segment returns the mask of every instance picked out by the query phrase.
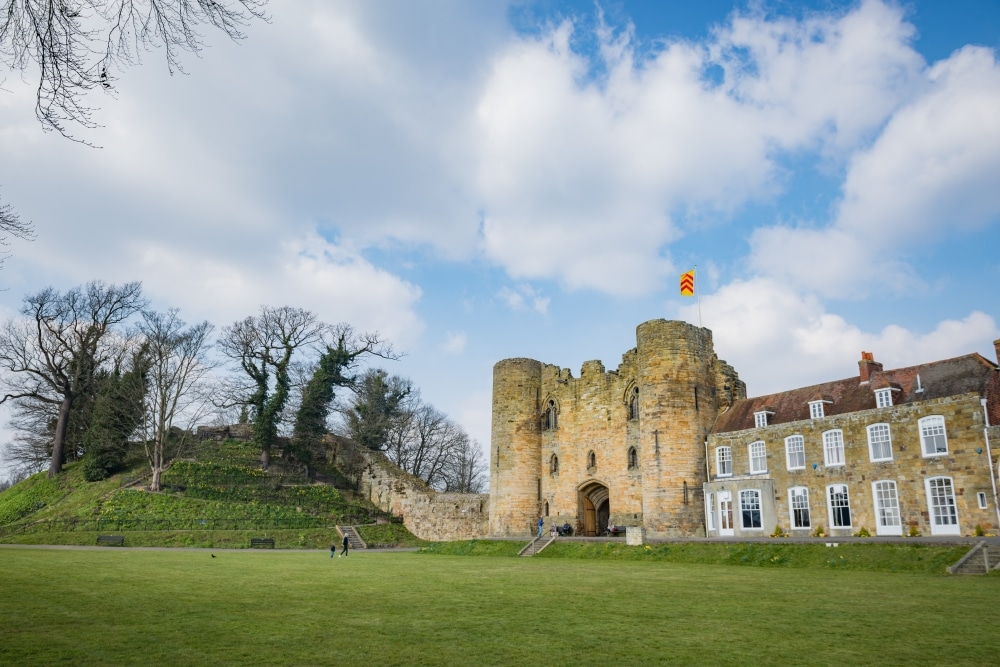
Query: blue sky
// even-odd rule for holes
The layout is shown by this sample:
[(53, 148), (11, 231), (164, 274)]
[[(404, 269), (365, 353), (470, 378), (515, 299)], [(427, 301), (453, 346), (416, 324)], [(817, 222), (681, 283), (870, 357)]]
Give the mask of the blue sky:
[(253, 313), (260, 304), (301, 306), (389, 337), (406, 356), (386, 368), (413, 379), (426, 400), (458, 420), (485, 446), (489, 438), (491, 367), (500, 359), (522, 355), (579, 371), (582, 362), (598, 358), (611, 370), (633, 344), (636, 324), (658, 317), (699, 322), (698, 302), (678, 296), (678, 273), (697, 265), (702, 323), (713, 330), (718, 354), (736, 367), (753, 395), (854, 375), (862, 349), (892, 367), (978, 351), (991, 359), (1000, 330), (1000, 187), (1000, 5), (994, 1), (677, 3), (611, 1), (379, 2), (319, 1), (273, 4), (271, 23), (252, 26), (239, 45), (210, 36), (203, 57), (186, 59), (187, 75), (170, 76), (156, 51), (120, 76), (116, 96), (94, 96), (100, 128), (81, 132), (98, 150), (43, 132), (34, 119), (31, 80), (11, 73), (0, 87), (0, 196), (37, 225), (37, 241), (14, 244), (1, 276), (0, 308), (9, 317), (24, 293), (49, 285), (64, 288), (97, 278), (116, 282), (139, 279), (157, 307), (177, 306), (188, 320), (208, 319), (220, 327)]

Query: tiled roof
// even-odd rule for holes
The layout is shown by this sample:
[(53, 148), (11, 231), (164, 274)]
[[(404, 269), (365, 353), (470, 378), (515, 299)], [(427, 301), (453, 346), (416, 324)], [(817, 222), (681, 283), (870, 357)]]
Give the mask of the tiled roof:
[[(754, 412), (766, 410), (775, 412), (767, 422), (771, 425), (810, 419), (808, 402), (822, 399), (832, 402), (824, 404), (825, 415), (830, 416), (876, 408), (874, 389), (894, 387), (900, 390), (891, 392), (894, 406), (967, 393), (977, 393), (985, 397), (991, 384), (997, 385), (998, 367), (977, 353), (965, 356), (887, 371), (873, 370), (869, 382), (862, 384), (859, 376), (739, 401), (718, 417), (713, 433), (722, 433), (754, 428)], [(996, 391), (990, 389), (991, 409), (1000, 399)]]

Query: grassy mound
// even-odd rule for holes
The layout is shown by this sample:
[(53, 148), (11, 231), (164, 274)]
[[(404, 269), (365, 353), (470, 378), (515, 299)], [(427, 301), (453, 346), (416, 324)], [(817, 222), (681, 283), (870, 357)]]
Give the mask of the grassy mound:
[(283, 470), (280, 465), (267, 472), (254, 465), (254, 451), (246, 442), (199, 443), (194, 453), (198, 458), (176, 462), (162, 477), (160, 494), (142, 490), (137, 482), (149, 471), (140, 465), (110, 479), (92, 483), (84, 480), (80, 463), (67, 464), (62, 474), (51, 480), (42, 472), (0, 493), (0, 541), (27, 544), (94, 544), (97, 534), (125, 534), (129, 546), (248, 546), (250, 537), (274, 536), (278, 548), (324, 548), (337, 539), (335, 525), (363, 525), (362, 536), (371, 545), (385, 546), (422, 544), (400, 524), (374, 525), (380, 512), (363, 498), (355, 498), (350, 490), (312, 483), (298, 472)]

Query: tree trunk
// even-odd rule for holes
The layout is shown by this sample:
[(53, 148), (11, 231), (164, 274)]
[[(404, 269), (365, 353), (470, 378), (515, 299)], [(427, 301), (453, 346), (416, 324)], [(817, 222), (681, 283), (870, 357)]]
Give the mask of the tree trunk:
[(261, 462), (261, 466), (262, 470), (267, 471), (269, 467), (270, 461), (270, 454), (269, 452), (270, 448), (270, 444), (265, 444), (262, 449), (262, 453), (260, 458)]
[(54, 435), (51, 461), (48, 474), (49, 479), (53, 477), (61, 472), (64, 455), (64, 447), (70, 412), (72, 404), (72, 396), (67, 394), (60, 405), (58, 417)]
[(150, 491), (156, 492), (160, 491), (160, 481), (162, 470), (161, 466), (156, 465), (152, 469), (152, 475), (150, 485)]

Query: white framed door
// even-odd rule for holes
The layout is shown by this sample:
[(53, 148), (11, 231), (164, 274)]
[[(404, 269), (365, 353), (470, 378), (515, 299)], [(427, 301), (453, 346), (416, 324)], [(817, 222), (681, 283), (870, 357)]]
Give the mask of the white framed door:
[(718, 499), (719, 531), (719, 536), (734, 536), (733, 518), (732, 497), (729, 491), (719, 491), (717, 495)]
[(872, 485), (876, 519), (876, 535), (900, 536), (902, 531), (896, 483), (890, 480), (875, 481)]
[(948, 477), (936, 477), (927, 479), (925, 483), (927, 495), (930, 524), (932, 535), (961, 535), (957, 515), (957, 509), (952, 480)]

